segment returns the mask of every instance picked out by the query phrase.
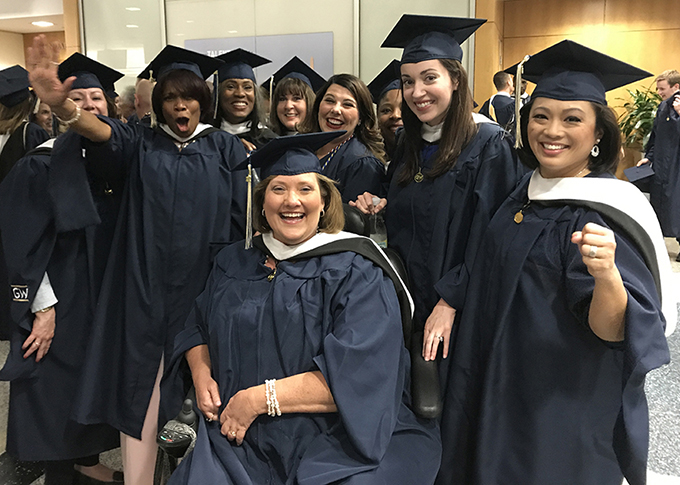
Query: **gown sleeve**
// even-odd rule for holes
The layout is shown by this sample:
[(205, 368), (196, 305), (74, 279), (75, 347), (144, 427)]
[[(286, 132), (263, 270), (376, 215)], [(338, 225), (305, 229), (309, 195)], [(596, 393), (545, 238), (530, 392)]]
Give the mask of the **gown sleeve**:
[(342, 194), (342, 201), (346, 203), (351, 200), (354, 201), (360, 195), (367, 191), (382, 198), (386, 195), (384, 185), (386, 176), (384, 166), (378, 159), (373, 156), (364, 156), (354, 161), (340, 174), (343, 185)]
[(150, 129), (141, 125), (127, 124), (113, 118), (98, 116), (99, 119), (111, 127), (111, 138), (106, 142), (102, 143), (86, 142), (87, 158), (88, 162), (97, 173), (105, 179), (114, 179), (122, 173), (128, 172), (132, 162), (138, 142), (141, 138), (143, 130)]
[(358, 254), (354, 259), (347, 275), (338, 287), (331, 299), (330, 310), (333, 323), (331, 332), (325, 337), (322, 354), (314, 359), (329, 386), (348, 437), (364, 459), (376, 463), (382, 459), (392, 436), (396, 424), (404, 382), (403, 370), (400, 365), (401, 352), (404, 348), (399, 307), (393, 284), (379, 269)]
[[(625, 334), (623, 343), (611, 344), (603, 341), (603, 344), (623, 352), (622, 387), (622, 400), (621, 409), (614, 431), (614, 449), (623, 472), (629, 483), (644, 483), (649, 439), (648, 411), (644, 394), (644, 380), (648, 372), (668, 362), (670, 358), (667, 342), (664, 333), (665, 323), (653, 278), (636, 248), (621, 234), (616, 234), (616, 265), (621, 275), (628, 298), (625, 314)], [(583, 325), (588, 325), (588, 313), (595, 281), (590, 275), (575, 244), (566, 242), (572, 246), (562, 253), (566, 254), (565, 269), (566, 297), (571, 311)], [(593, 222), (605, 226), (607, 225), (597, 213), (589, 212), (574, 226), (572, 230), (580, 230), (586, 222)]]
[(502, 203), (517, 185), (526, 170), (520, 165), (515, 152), (501, 130), (490, 138), (480, 156), (480, 167), (475, 182), (474, 195), (470, 203), (474, 205), (463, 263), (457, 265), (445, 274), (435, 285), (436, 293), (455, 309), (461, 309), (465, 300), (470, 273), (479, 247), (489, 222)]
[(29, 122), (27, 128), (25, 143), (25, 147), (26, 153), (31, 150), (37, 147), (46, 141), (50, 138), (48, 133), (42, 128), (35, 123)]

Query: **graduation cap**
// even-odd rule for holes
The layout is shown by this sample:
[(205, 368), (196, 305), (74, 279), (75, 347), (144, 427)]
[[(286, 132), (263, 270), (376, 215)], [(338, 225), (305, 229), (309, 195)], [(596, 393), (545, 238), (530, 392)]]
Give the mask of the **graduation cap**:
[(234, 170), (248, 169), (246, 180), (248, 184), (248, 197), (246, 219), (246, 250), (252, 246), (252, 168), (259, 168), (261, 180), (273, 175), (298, 175), (304, 173), (321, 173), (321, 168), (319, 160), (315, 152), (328, 143), (347, 133), (341, 130), (330, 132), (323, 132), (283, 136), (273, 139), (262, 147), (254, 151), (244, 160), (236, 166)]
[(202, 54), (168, 44), (137, 77), (143, 79), (159, 78), (164, 73), (174, 70), (183, 69), (192, 72), (204, 80), (211, 76), (223, 63), (221, 60)]
[(60, 64), (58, 70), (58, 76), (62, 82), (75, 75), (76, 79), (72, 85), (72, 89), (77, 89), (100, 88), (109, 96), (114, 92), (114, 83), (125, 75), (124, 74), (82, 54), (78, 53), (74, 53)]
[(452, 59), (461, 61), (463, 53), (460, 45), (476, 31), (481, 25), (485, 23), (487, 19), (448, 17), (404, 14), (392, 30), (380, 47), (388, 47), (404, 48), (401, 63), (415, 63), (427, 60), (438, 59)]
[(648, 163), (639, 166), (632, 167), (624, 170), (624, 173), (628, 180), (630, 182), (637, 186), (642, 192), (649, 192), (649, 188), (651, 180), (650, 177), (654, 175), (654, 171), (650, 164)]
[[(515, 75), (516, 84), (520, 86), (523, 78), (537, 84), (532, 94), (532, 99), (543, 97), (563, 101), (588, 101), (606, 105), (606, 92), (653, 75), (650, 72), (640, 69), (570, 40), (564, 40), (532, 56), (525, 56), (524, 60), (504, 71)], [(515, 115), (518, 120), (521, 106), (521, 89), (515, 91)], [(516, 149), (522, 146), (520, 124), (516, 122)]]
[(505, 70), (509, 74), (516, 75), (519, 64), (522, 64), (521, 79), (516, 84), (521, 84), (522, 78), (537, 84), (532, 94), (532, 98), (543, 97), (565, 101), (590, 101), (606, 105), (605, 92), (651, 76), (651, 73), (589, 48), (570, 40), (564, 40)]
[(294, 56), (268, 79), (260, 85), (266, 88), (270, 88), (270, 84), (276, 85), (282, 80), (286, 78), (291, 78), (298, 79), (304, 82), (316, 93), (322, 87), (326, 80), (297, 56)]
[(389, 91), (401, 88), (400, 62), (395, 59), (388, 64), (367, 86), (371, 94), (374, 103), (378, 105), (383, 96)]
[(249, 79), (255, 82), (255, 77), (253, 68), (270, 63), (271, 61), (252, 52), (238, 48), (216, 57), (225, 63), (219, 68), (218, 75), (220, 82), (230, 78), (239, 79)]
[(0, 103), (6, 107), (10, 108), (20, 103), (29, 97), (29, 87), (30, 85), (27, 71), (19, 65), (15, 65), (0, 71)]

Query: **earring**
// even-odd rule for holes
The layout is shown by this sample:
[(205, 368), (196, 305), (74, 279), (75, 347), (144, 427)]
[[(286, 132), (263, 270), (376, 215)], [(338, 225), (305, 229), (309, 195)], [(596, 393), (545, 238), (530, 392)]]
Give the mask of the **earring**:
[(264, 218), (265, 216), (265, 211), (266, 210), (262, 209), (261, 214)]
[[(591, 150), (591, 155), (593, 158), (597, 158), (599, 156), (600, 150), (598, 145), (599, 144), (595, 144)], [(600, 140), (597, 140), (597, 143), (599, 143)]]
[(325, 215), (325, 211), (323, 208), (320, 213), (320, 218), (323, 218)]

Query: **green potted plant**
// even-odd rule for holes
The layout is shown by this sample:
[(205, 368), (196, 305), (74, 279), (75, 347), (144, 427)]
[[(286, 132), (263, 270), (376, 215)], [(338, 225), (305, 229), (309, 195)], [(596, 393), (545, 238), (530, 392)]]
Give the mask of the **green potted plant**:
[(654, 91), (649, 88), (643, 91), (636, 89), (633, 91), (627, 90), (630, 96), (630, 100), (622, 104), (623, 112), (618, 120), (619, 126), (623, 136), (623, 145), (641, 151), (647, 142), (652, 130), (657, 108), (662, 98)]

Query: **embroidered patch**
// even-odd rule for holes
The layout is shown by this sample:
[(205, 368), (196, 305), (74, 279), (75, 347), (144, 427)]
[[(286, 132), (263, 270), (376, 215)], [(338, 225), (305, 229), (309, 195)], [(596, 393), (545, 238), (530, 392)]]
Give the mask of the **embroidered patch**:
[(13, 301), (20, 302), (28, 302), (28, 287), (25, 285), (10, 285), (12, 291)]

